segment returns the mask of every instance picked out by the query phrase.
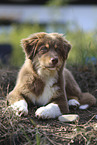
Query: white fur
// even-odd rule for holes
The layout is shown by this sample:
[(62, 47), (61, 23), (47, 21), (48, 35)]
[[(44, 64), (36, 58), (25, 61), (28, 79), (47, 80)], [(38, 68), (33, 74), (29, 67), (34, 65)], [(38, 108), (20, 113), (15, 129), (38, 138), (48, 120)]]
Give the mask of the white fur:
[(63, 114), (61, 112), (58, 105), (53, 103), (51, 103), (46, 106), (41, 107), (36, 110), (35, 115), (36, 117), (44, 119), (55, 118)]
[(73, 99), (71, 99), (68, 101), (68, 105), (71, 106), (80, 106), (80, 104), (77, 100)]
[(45, 105), (50, 101), (52, 97), (56, 92), (57, 89), (58, 91), (58, 87), (57, 86), (53, 87), (52, 88), (53, 84), (57, 81), (56, 80), (55, 78), (51, 78), (48, 82), (47, 80), (43, 93), (39, 96), (38, 97), (34, 96), (32, 97), (32, 101), (33, 103), (41, 106), (41, 105)]
[(28, 114), (28, 106), (25, 100), (21, 100), (16, 102), (12, 105), (11, 106), (15, 111), (17, 116), (26, 115)]
[(90, 106), (87, 104), (83, 105), (82, 105), (78, 108), (84, 110), (88, 108)]

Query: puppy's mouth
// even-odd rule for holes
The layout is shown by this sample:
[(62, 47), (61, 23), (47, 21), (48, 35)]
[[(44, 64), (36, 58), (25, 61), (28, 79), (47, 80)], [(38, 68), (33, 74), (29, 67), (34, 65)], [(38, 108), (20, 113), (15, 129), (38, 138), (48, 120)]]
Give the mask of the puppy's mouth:
[(54, 70), (58, 67), (58, 58), (57, 57), (53, 58), (53, 56), (50, 60), (50, 62), (48, 66), (46, 66), (47, 69)]
[(57, 70), (55, 69), (59, 66), (57, 65), (48, 65), (50, 66), (45, 66), (46, 69), (53, 70)]

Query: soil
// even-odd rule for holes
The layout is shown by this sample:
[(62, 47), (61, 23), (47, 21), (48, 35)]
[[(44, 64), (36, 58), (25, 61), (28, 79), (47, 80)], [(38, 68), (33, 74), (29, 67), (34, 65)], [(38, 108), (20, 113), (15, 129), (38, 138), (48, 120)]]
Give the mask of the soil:
[[(36, 106), (31, 106), (29, 109), (29, 113), (27, 117), (23, 117), (19, 118), (15, 116), (13, 112), (8, 108), (7, 109), (6, 98), (6, 94), (13, 89), (14, 86), (16, 81), (16, 77), (19, 70), (20, 69), (14, 68), (1, 68), (0, 71), (0, 113), (1, 111), (0, 118), (1, 121), (0, 126), (0, 145), (11, 145), (38, 144), (36, 145), (43, 144), (52, 144), (57, 145), (55, 144), (63, 145), (76, 144), (81, 144), (83, 145), (88, 143), (96, 145), (97, 141), (97, 117), (96, 119), (97, 111), (97, 106), (94, 106), (86, 110), (80, 110), (76, 108), (70, 108), (70, 113), (77, 114), (81, 117), (80, 118), (79, 121), (71, 123), (63, 123), (59, 121), (57, 120), (59, 119), (42, 120), (38, 120), (34, 115), (35, 111), (37, 108)], [(76, 80), (81, 88), (83, 92), (88, 92), (92, 93), (97, 99), (97, 65), (85, 66), (80, 66), (74, 65), (76, 66), (67, 66), (67, 67), (73, 74)], [(94, 127), (96, 122), (96, 128)]]

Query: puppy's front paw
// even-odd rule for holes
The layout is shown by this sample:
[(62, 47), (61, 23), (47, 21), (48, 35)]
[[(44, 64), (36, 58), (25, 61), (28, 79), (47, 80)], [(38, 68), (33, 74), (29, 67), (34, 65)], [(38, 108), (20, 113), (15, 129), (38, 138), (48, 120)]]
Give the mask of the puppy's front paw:
[(51, 103), (46, 106), (42, 107), (41, 107), (36, 110), (35, 115), (36, 117), (44, 119), (55, 118), (61, 115), (62, 115), (60, 110), (57, 104)]
[(68, 105), (71, 106), (77, 107), (81, 105), (80, 104), (77, 100), (73, 99), (71, 99), (68, 101)]
[(18, 117), (19, 115), (19, 117), (23, 115), (26, 116), (28, 113), (28, 109), (27, 104), (25, 100), (21, 100), (16, 102), (12, 105), (11, 106), (15, 112)]
[(44, 118), (45, 120), (47, 111), (46, 107), (41, 107), (37, 109), (35, 113), (35, 116), (39, 118)]

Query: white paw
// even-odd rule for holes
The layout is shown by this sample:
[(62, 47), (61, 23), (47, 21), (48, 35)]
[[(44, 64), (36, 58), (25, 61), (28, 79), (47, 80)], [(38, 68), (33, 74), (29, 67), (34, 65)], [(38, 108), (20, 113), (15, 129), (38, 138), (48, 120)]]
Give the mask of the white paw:
[(84, 104), (86, 105), (82, 105), (78, 108), (84, 110), (90, 107), (89, 106), (88, 104)]
[(73, 99), (71, 99), (68, 101), (68, 105), (71, 106), (77, 106), (75, 107), (80, 106), (80, 104), (77, 100)]
[(61, 115), (62, 115), (58, 105), (53, 103), (48, 104), (47, 106), (41, 107), (36, 110), (35, 115), (36, 117), (44, 119), (55, 118)]
[(22, 115), (26, 116), (28, 113), (28, 106), (25, 100), (21, 100), (16, 102), (12, 105), (11, 106), (15, 112), (17, 116), (21, 116)]

